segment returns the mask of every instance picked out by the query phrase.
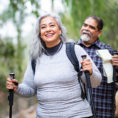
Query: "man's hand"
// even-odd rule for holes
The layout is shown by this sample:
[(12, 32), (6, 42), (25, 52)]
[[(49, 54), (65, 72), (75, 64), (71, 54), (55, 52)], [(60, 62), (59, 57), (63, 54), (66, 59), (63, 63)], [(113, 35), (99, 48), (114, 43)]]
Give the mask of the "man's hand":
[(112, 63), (113, 65), (118, 67), (118, 55), (114, 55), (113, 57), (112, 55)]

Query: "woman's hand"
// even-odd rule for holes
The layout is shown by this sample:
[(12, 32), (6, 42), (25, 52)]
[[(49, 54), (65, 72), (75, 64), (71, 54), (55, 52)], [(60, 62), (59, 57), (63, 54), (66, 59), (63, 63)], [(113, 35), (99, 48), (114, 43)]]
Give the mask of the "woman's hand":
[(89, 72), (91, 75), (93, 71), (92, 70), (92, 64), (90, 60), (88, 59), (83, 59), (85, 60), (81, 61), (82, 69), (84, 71), (89, 71)]
[(9, 78), (8, 77), (6, 83), (6, 87), (9, 91), (11, 89), (15, 91), (16, 91), (18, 87), (18, 83), (16, 86), (16, 84), (14, 84), (19, 82), (15, 79), (12, 79), (12, 80)]

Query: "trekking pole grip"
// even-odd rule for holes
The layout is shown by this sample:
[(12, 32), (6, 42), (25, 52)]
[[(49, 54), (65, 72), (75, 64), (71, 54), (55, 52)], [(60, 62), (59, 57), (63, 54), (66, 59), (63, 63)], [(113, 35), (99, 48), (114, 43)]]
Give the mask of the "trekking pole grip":
[(10, 75), (10, 79), (13, 80), (11, 79), (15, 79), (15, 74), (13, 73), (8, 74)]
[[(88, 86), (86, 87), (91, 88), (90, 79), (90, 74), (88, 70), (84, 71), (87, 83), (90, 83), (86, 85)], [(85, 55), (83, 55), (81, 56), (83, 60), (86, 59), (87, 56)]]

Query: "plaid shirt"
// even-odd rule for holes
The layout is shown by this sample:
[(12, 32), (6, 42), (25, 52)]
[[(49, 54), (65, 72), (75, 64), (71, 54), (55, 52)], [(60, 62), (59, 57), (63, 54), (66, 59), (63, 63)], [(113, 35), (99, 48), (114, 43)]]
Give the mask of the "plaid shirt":
[(103, 76), (103, 67), (102, 63), (103, 63), (102, 59), (96, 54), (96, 50), (101, 49), (108, 49), (111, 54), (113, 54), (114, 51), (110, 46), (103, 43), (98, 39), (96, 42), (89, 47), (85, 47), (80, 39), (77, 43), (78, 44), (82, 47), (83, 47), (93, 60), (96, 65), (100, 71), (102, 75), (102, 80), (101, 84), (97, 88), (93, 88), (93, 94), (94, 102), (96, 113), (96, 117), (99, 118), (113, 118), (114, 108), (113, 103), (114, 105), (114, 90), (113, 88), (114, 84), (112, 83), (108, 84), (107, 82), (107, 78)]

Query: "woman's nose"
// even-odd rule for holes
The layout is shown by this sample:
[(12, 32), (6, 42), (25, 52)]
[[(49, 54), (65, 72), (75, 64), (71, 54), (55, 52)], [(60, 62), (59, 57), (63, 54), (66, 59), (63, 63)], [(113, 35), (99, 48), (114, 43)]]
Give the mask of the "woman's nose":
[(47, 26), (46, 31), (50, 31), (51, 29), (52, 28), (48, 27)]

